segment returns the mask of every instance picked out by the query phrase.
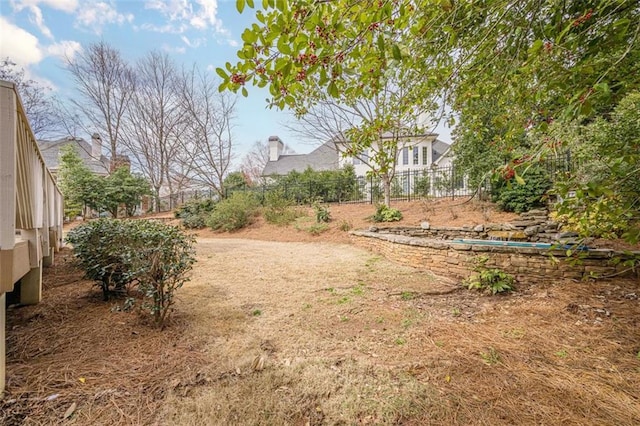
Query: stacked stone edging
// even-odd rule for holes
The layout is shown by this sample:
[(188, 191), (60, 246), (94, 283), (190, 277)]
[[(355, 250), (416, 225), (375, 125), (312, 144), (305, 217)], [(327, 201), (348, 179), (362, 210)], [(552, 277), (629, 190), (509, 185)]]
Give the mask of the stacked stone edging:
[[(472, 259), (479, 255), (486, 255), (489, 259), (486, 266), (492, 268), (499, 268), (514, 275), (519, 282), (524, 283), (550, 282), (560, 279), (583, 279), (593, 274), (602, 275), (619, 274), (629, 276), (637, 276), (637, 272), (629, 271), (622, 274), (625, 268), (620, 262), (613, 262), (614, 257), (625, 258), (626, 254), (607, 249), (590, 250), (583, 252), (581, 262), (573, 262), (564, 250), (551, 250), (546, 248), (478, 245), (459, 243), (443, 239), (433, 239), (400, 234), (365, 231), (351, 231), (352, 242), (359, 246), (381, 254), (393, 261), (415, 267), (427, 269), (439, 275), (464, 279), (472, 273), (473, 264)], [(637, 256), (640, 252), (634, 252)]]
[(386, 233), (444, 240), (459, 238), (476, 239), (490, 239), (537, 242), (554, 243), (569, 243), (574, 241), (578, 234), (561, 231), (559, 224), (549, 219), (547, 209), (537, 209), (519, 214), (519, 218), (509, 223), (501, 224), (489, 223), (491, 224), (470, 225), (455, 227), (440, 227), (432, 226), (427, 222), (423, 222), (420, 227), (373, 227), (369, 229), (375, 232)]

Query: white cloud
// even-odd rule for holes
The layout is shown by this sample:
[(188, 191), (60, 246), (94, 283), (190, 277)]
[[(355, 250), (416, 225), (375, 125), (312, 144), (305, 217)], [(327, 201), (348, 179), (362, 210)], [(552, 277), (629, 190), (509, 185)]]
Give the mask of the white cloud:
[(0, 28), (2, 28), (2, 37), (12, 41), (9, 43), (0, 43), (0, 59), (9, 58), (20, 68), (23, 68), (27, 77), (32, 78), (49, 87), (55, 87), (52, 82), (35, 75), (31, 67), (38, 64), (47, 57), (71, 58), (81, 50), (81, 44), (75, 41), (66, 40), (46, 45), (42, 45), (36, 36), (12, 23), (4, 17), (0, 15)]
[(141, 28), (148, 30), (166, 33), (182, 34), (188, 30), (193, 29), (201, 31), (211, 29), (217, 34), (228, 38), (229, 32), (217, 16), (218, 8), (218, 0), (197, 0), (193, 1), (185, 0), (147, 0), (145, 4), (145, 8), (151, 10), (155, 10), (168, 19), (168, 24), (159, 26), (151, 24), (144, 24)]
[(187, 24), (177, 25), (170, 23), (165, 24), (161, 26), (149, 23), (145, 23), (138, 27), (134, 27), (134, 29), (141, 29), (154, 32), (162, 33), (177, 34), (181, 34), (185, 32), (188, 28)]
[(31, 12), (30, 16), (30, 20), (36, 25), (43, 35), (50, 39), (54, 38), (50, 30), (44, 22), (41, 9), (38, 6), (32, 5), (28, 7), (30, 12)]
[(217, 6), (218, 8), (217, 0), (195, 0), (200, 6), (200, 11), (199, 16), (201, 16), (213, 26), (217, 27), (222, 24), (217, 18)]
[(79, 42), (68, 40), (64, 40), (57, 43), (54, 43), (46, 47), (45, 50), (48, 56), (55, 56), (60, 58), (64, 60), (67, 59), (73, 59), (74, 56), (82, 50), (82, 46)]
[(207, 39), (203, 38), (190, 39), (184, 35), (179, 36), (181, 39), (185, 44), (186, 45), (191, 48), (197, 48), (201, 46), (206, 44), (206, 40)]
[(31, 65), (36, 64), (42, 60), (44, 56), (42, 51), (39, 45), (38, 38), (32, 34), (8, 21), (5, 17), (0, 16), (0, 26), (2, 29), (2, 38), (5, 40), (11, 40), (11, 42), (6, 42), (0, 43), (0, 58), (4, 59), (8, 57), (20, 67), (27, 68)]
[(76, 12), (76, 25), (91, 28), (95, 33), (100, 34), (102, 31), (102, 27), (107, 24), (117, 24), (121, 25), (126, 22), (131, 23), (135, 17), (131, 14), (123, 14), (118, 12), (114, 4), (100, 1), (96, 2), (90, 2), (82, 4)]
[(166, 44), (163, 44), (162, 47), (163, 50), (169, 53), (174, 53), (183, 54), (186, 52), (186, 48), (182, 46), (178, 47), (173, 47)]
[(48, 6), (54, 9), (63, 11), (67, 13), (71, 13), (75, 11), (78, 5), (78, 0), (12, 0), (12, 6), (14, 10), (19, 11), (25, 8), (36, 7), (40, 4)]

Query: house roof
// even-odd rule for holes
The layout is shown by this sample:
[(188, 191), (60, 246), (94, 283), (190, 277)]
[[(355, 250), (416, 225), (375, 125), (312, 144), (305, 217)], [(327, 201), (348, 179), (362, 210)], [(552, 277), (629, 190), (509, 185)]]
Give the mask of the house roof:
[(99, 161), (91, 156), (92, 148), (90, 143), (81, 138), (69, 137), (53, 141), (43, 140), (39, 140), (38, 143), (44, 161), (47, 167), (54, 173), (58, 171), (60, 167), (60, 160), (62, 148), (68, 145), (73, 145), (85, 165), (94, 173), (100, 175), (107, 175), (110, 167), (110, 161), (106, 156), (102, 155)]
[(338, 169), (339, 165), (339, 156), (332, 141), (328, 141), (323, 144), (310, 153), (306, 154), (290, 154), (281, 155), (277, 161), (270, 161), (266, 163), (263, 172), (263, 176), (278, 175), (285, 175), (292, 171), (302, 172), (310, 167), (316, 171), (333, 170)]
[(443, 156), (448, 152), (450, 148), (450, 144), (448, 144), (444, 142), (437, 139), (433, 141), (432, 146), (432, 154), (433, 162), (436, 162), (439, 158)]
[[(341, 143), (341, 137), (335, 137), (320, 146), (309, 154), (284, 154), (279, 156), (278, 160), (274, 161), (268, 161), (263, 170), (262, 176), (281, 175), (285, 175), (292, 171), (302, 172), (310, 167), (316, 171), (335, 170), (339, 168), (339, 159), (340, 155), (336, 147), (336, 143)], [(432, 156), (434, 163), (445, 154), (449, 149), (450, 145), (440, 140), (436, 139), (432, 143)], [(437, 136), (433, 133), (428, 133), (423, 135), (415, 135), (418, 136)]]

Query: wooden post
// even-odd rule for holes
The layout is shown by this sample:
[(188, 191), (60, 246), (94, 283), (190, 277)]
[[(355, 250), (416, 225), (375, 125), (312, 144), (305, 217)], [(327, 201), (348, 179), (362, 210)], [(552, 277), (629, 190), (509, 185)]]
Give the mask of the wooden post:
[(13, 250), (15, 243), (15, 224), (16, 200), (15, 196), (16, 178), (16, 99), (13, 86), (0, 82), (0, 395), (4, 393), (5, 385), (6, 352), (5, 341), (6, 318), (5, 305), (6, 297), (4, 292), (13, 290)]
[(0, 299), (0, 357), (0, 398), (3, 396), (6, 384), (6, 340), (5, 332), (6, 326), (6, 294), (1, 292)]
[(21, 232), (24, 239), (28, 240), (29, 250), (29, 254), (31, 270), (21, 279), (20, 303), (25, 305), (36, 304), (40, 302), (42, 298), (42, 246), (40, 233), (39, 229), (33, 229), (31, 230), (22, 230)]

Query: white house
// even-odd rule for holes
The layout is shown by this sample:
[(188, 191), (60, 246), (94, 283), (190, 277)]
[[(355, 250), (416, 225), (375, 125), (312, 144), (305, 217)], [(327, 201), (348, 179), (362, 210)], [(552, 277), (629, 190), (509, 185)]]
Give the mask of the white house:
[[(357, 156), (349, 156), (344, 154), (347, 150), (347, 142), (338, 137), (324, 143), (308, 154), (287, 154), (285, 143), (277, 136), (270, 136), (269, 141), (269, 159), (263, 171), (263, 176), (280, 175), (285, 175), (292, 171), (302, 172), (309, 167), (317, 171), (328, 170), (336, 170), (348, 165), (353, 165), (356, 176), (365, 176), (371, 169), (371, 158), (376, 147), (362, 152)], [(449, 144), (437, 139), (438, 134), (432, 133), (424, 133), (426, 134), (403, 137), (399, 139), (398, 158), (396, 164), (396, 172), (428, 170), (439, 161), (441, 161), (444, 153), (449, 151)], [(391, 134), (382, 138), (391, 138)]]
[[(425, 196), (440, 197), (455, 195), (467, 195), (468, 190), (466, 177), (453, 167), (453, 152), (450, 145), (438, 139), (436, 132), (399, 137), (395, 172), (392, 190), (392, 196), (404, 197), (409, 196), (421, 197)], [(340, 136), (326, 142), (308, 154), (288, 154), (286, 146), (278, 136), (270, 136), (269, 141), (269, 159), (263, 171), (263, 176), (285, 175), (292, 171), (302, 172), (308, 168), (318, 171), (341, 169), (348, 165), (352, 165), (361, 185), (361, 190), (373, 199), (373, 193), (376, 185), (374, 180), (368, 178), (370, 170), (376, 166), (373, 160), (377, 147), (376, 143), (368, 150), (363, 151), (356, 156), (344, 155), (348, 150), (348, 142)], [(389, 134), (383, 135), (382, 140), (394, 137)]]

